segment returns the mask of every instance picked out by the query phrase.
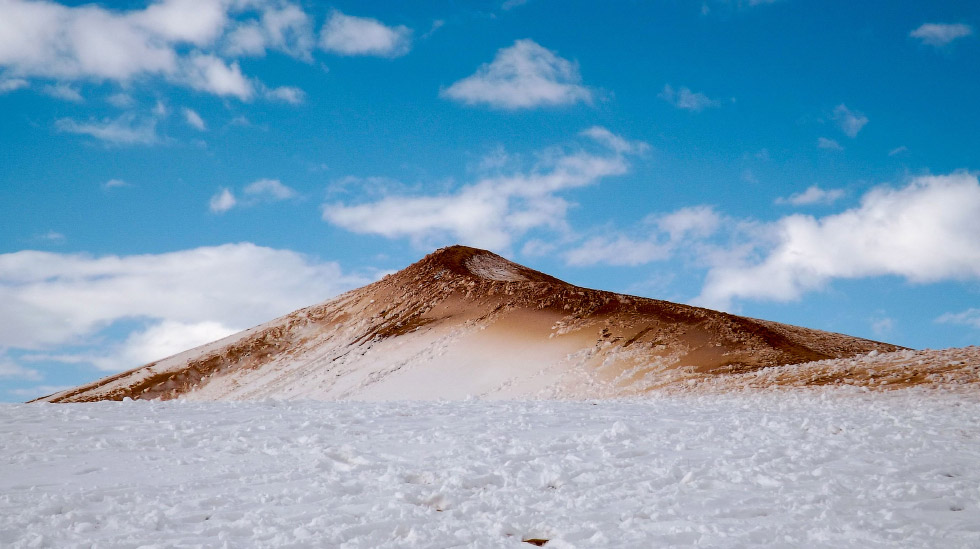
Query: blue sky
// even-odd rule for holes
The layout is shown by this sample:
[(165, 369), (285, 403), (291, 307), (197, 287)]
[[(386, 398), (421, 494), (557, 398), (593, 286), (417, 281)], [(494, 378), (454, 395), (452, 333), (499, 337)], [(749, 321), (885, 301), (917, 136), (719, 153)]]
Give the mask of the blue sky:
[(980, 108), (978, 3), (814, 2), (799, 0), (620, 2), (298, 2), (266, 0), (166, 0), (150, 3), (80, 4), (2, 0), (0, 6), (0, 270), (0, 400), (23, 400), (129, 368), (309, 305), (408, 265), (438, 246), (460, 243), (486, 248), (575, 284), (688, 303), (922, 348), (972, 345), (980, 342)]

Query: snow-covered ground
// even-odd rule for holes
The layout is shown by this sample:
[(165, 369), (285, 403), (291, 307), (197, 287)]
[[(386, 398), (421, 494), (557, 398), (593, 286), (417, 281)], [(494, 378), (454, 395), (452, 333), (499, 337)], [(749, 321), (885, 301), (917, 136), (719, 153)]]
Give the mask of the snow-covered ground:
[(652, 397), (641, 401), (549, 402), (326, 403), (280, 402), (223, 403), (149, 402), (0, 406), (0, 547), (528, 547), (522, 539), (549, 539), (548, 547), (980, 547), (980, 398), (914, 389), (874, 393), (843, 389)]

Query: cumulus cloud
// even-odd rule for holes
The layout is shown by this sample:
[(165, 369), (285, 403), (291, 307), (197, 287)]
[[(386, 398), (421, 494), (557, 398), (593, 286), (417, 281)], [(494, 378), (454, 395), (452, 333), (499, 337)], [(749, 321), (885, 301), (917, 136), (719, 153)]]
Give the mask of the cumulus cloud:
[(150, 145), (160, 142), (156, 129), (157, 120), (153, 118), (140, 118), (128, 113), (115, 118), (109, 118), (96, 121), (82, 122), (66, 118), (58, 120), (55, 125), (60, 132), (87, 135), (113, 145)]
[(260, 179), (250, 184), (244, 188), (244, 194), (267, 199), (278, 200), (285, 200), (295, 197), (297, 194), (295, 190), (283, 184), (278, 179)]
[(231, 189), (222, 188), (209, 200), (209, 208), (212, 213), (222, 213), (236, 207), (250, 207), (262, 202), (273, 202), (285, 200), (297, 197), (298, 193), (293, 189), (283, 184), (278, 179), (259, 179), (246, 186), (242, 190), (241, 197), (236, 195)]
[[(33, 251), (0, 254), (0, 296), (7, 314), (0, 315), (0, 347), (42, 352), (64, 345), (84, 345), (89, 341), (100, 341), (99, 345), (59, 358), (67, 362), (89, 362), (109, 370), (131, 367), (265, 321), (295, 309), (321, 301), (367, 280), (345, 274), (336, 263), (322, 262), (289, 250), (278, 250), (242, 243), (152, 255), (94, 257), (82, 254), (61, 254)], [(118, 346), (107, 345), (96, 333), (114, 323), (136, 320), (142, 323)], [(59, 359), (50, 354), (21, 360)]]
[(499, 50), (491, 63), (482, 65), (475, 74), (456, 82), (440, 92), (443, 97), (463, 102), (469, 105), (485, 104), (495, 108), (511, 110), (548, 106), (572, 104), (581, 101), (588, 102), (592, 101), (592, 92), (582, 84), (577, 64), (562, 58), (531, 40), (526, 39), (516, 41), (513, 46)]
[[(297, 57), (309, 59), (313, 44), (312, 27), (306, 14), (294, 4), (276, 0), (232, 1), (222, 0), (158, 0), (142, 9), (112, 10), (93, 4), (74, 7), (56, 3), (21, 0), (4, 0), (0, 5), (0, 66), (8, 78), (18, 82), (34, 78), (54, 80), (63, 83), (78, 81), (111, 81), (127, 85), (139, 79), (156, 77), (204, 92), (247, 100), (252, 97), (253, 83), (233, 60), (220, 57), (260, 53), (271, 47)], [(239, 37), (254, 27), (258, 37), (250, 41)]]
[(763, 227), (765, 235), (754, 242), (752, 252), (714, 264), (708, 272), (699, 303), (725, 308), (735, 299), (795, 300), (806, 292), (819, 289), (834, 279), (890, 275), (902, 277), (913, 283), (925, 283), (953, 279), (980, 279), (980, 184), (975, 174), (962, 172), (948, 175), (917, 177), (903, 188), (879, 187), (867, 193), (856, 208), (822, 218), (800, 215), (789, 216)]
[(284, 86), (265, 90), (265, 96), (270, 99), (287, 103), (294, 105), (302, 104), (305, 100), (307, 94), (301, 89), (296, 87)]
[(804, 191), (800, 193), (796, 193), (788, 197), (780, 197), (775, 200), (775, 204), (786, 204), (798, 206), (820, 204), (832, 204), (844, 196), (845, 192), (841, 189), (823, 189), (818, 186), (814, 185), (809, 187)]
[(668, 84), (666, 85), (658, 96), (662, 99), (679, 109), (695, 112), (699, 112), (707, 108), (716, 107), (720, 106), (720, 101), (710, 98), (704, 94), (699, 92), (692, 92), (688, 87), (681, 87), (678, 91)]
[(580, 149), (547, 155), (528, 172), (518, 171), (488, 176), (451, 192), (425, 196), (411, 195), (387, 196), (379, 200), (360, 204), (328, 203), (323, 206), (323, 220), (354, 232), (379, 235), (389, 238), (410, 238), (418, 247), (427, 247), (434, 242), (459, 241), (482, 247), (504, 250), (516, 238), (535, 228), (543, 228), (560, 231), (566, 229), (566, 213), (570, 204), (557, 194), (562, 191), (594, 184), (603, 178), (625, 173), (629, 166), (625, 152), (642, 150), (644, 145), (628, 142), (595, 127), (582, 133), (599, 143), (603, 151), (598, 153)]
[(220, 96), (233, 96), (246, 101), (251, 98), (254, 91), (252, 83), (242, 73), (239, 64), (235, 62), (228, 64), (223, 60), (213, 55), (199, 54), (194, 54), (183, 63), (184, 69), (182, 79), (190, 87), (196, 90), (208, 92)]
[(338, 11), (333, 11), (321, 30), (320, 47), (326, 51), (342, 55), (352, 56), (361, 55), (387, 57), (397, 57), (407, 54), (411, 47), (411, 29), (401, 25), (393, 27), (388, 26), (375, 19), (346, 15)]
[(183, 112), (186, 123), (191, 126), (200, 131), (206, 131), (206, 125), (204, 121), (199, 114), (195, 111), (189, 108), (184, 108)]
[(308, 61), (312, 59), (311, 54), (315, 44), (312, 21), (308, 15), (296, 5), (287, 4), (282, 6), (266, 5), (263, 9), (259, 18), (248, 21), (239, 22), (227, 35), (224, 50), (229, 55), (263, 56), (268, 49), (278, 50), (294, 57)]
[(835, 140), (829, 138), (823, 137), (819, 137), (817, 140), (817, 147), (822, 149), (840, 151), (844, 148)]
[(165, 320), (152, 324), (145, 329), (131, 332), (123, 342), (112, 346), (105, 350), (61, 358), (69, 362), (87, 362), (102, 370), (111, 371), (122, 371), (176, 354), (183, 351), (220, 339), (235, 333), (240, 330), (214, 321), (190, 322), (179, 322), (171, 320)]
[(851, 138), (855, 138), (861, 130), (868, 122), (868, 118), (861, 113), (848, 109), (845, 104), (840, 104), (834, 110), (833, 115), (833, 119), (838, 125), (843, 133)]
[(941, 47), (947, 45), (957, 39), (969, 36), (973, 34), (973, 30), (971, 26), (959, 23), (952, 24), (926, 23), (910, 32), (910, 36), (919, 40), (924, 44), (935, 47)]
[(635, 232), (635, 236), (619, 233), (592, 237), (564, 254), (565, 262), (571, 265), (584, 266), (600, 264), (630, 266), (635, 266), (668, 259), (673, 256), (679, 247), (686, 246), (715, 234), (722, 223), (722, 218), (711, 206), (696, 206), (682, 209), (666, 214), (648, 216)]
[(237, 200), (231, 190), (227, 188), (221, 188), (218, 192), (211, 197), (209, 201), (209, 208), (212, 213), (223, 213), (233, 208), (237, 204)]

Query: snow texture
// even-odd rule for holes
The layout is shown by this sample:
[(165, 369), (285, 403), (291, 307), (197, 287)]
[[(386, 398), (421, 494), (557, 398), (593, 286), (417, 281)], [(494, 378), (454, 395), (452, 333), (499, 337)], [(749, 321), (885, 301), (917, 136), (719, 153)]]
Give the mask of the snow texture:
[(522, 539), (548, 539), (547, 547), (979, 547), (980, 535), (980, 403), (975, 396), (915, 389), (870, 394), (851, 387), (706, 395), (674, 395), (631, 401), (555, 402), (251, 402), (195, 403), (183, 401), (0, 405), (0, 547), (143, 547), (530, 547)]

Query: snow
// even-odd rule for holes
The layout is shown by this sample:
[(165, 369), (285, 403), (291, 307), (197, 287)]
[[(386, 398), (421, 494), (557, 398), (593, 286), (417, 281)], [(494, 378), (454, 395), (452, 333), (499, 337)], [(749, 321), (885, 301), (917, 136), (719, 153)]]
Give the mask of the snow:
[(519, 266), (501, 257), (494, 254), (485, 253), (476, 255), (465, 260), (464, 265), (475, 275), (489, 280), (513, 282), (528, 280), (526, 276), (519, 272)]
[(869, 393), (851, 387), (703, 395), (657, 395), (643, 400), (574, 402), (487, 401), (437, 402), (120, 402), (0, 405), (0, 547), (23, 547), (532, 547), (521, 539), (548, 539), (549, 547), (980, 547), (980, 401), (973, 395), (914, 389)]

